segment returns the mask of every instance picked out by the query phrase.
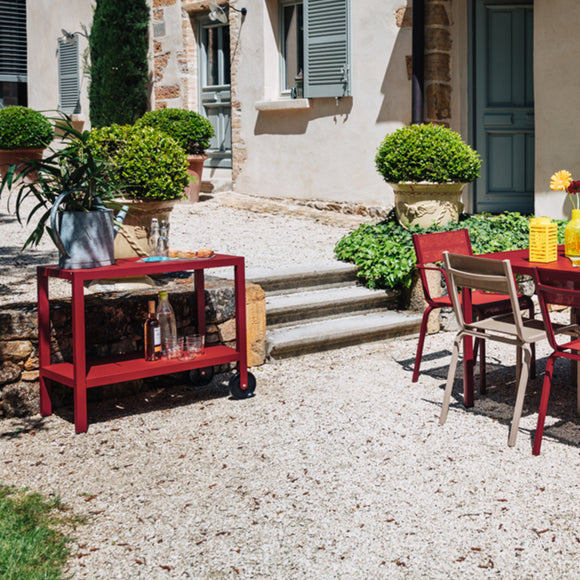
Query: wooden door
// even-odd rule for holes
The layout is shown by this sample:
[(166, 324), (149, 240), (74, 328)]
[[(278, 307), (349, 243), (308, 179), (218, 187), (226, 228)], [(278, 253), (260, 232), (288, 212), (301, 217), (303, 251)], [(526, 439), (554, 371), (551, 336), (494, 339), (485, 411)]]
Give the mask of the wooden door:
[(533, 2), (529, 0), (475, 0), (473, 15), (474, 20), (473, 67), (472, 71), (474, 104), (472, 115), (474, 130), (474, 146), (483, 158), (482, 174), (474, 185), (474, 207), (477, 212), (488, 212), (519, 211), (523, 213), (532, 213), (534, 209), (534, 104), (533, 81)]

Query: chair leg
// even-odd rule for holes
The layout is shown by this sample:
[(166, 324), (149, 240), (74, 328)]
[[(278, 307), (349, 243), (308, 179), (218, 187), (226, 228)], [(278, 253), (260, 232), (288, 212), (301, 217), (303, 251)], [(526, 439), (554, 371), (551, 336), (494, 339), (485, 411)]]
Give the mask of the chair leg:
[(521, 355), (523, 352), (523, 364), (519, 364), (520, 370), (517, 385), (516, 399), (513, 418), (508, 440), (508, 446), (514, 446), (516, 442), (519, 427), (519, 423), (522, 413), (524, 400), (528, 379), (531, 360), (531, 350), (530, 345), (527, 344), (522, 347), (518, 347), (518, 357), (521, 361)]
[(413, 383), (417, 382), (419, 375), (422, 356), (427, 329), (429, 316), (434, 309), (432, 306), (428, 306), (425, 310), (422, 319), (419, 338), (417, 348), (412, 379)]
[[(531, 360), (530, 377), (533, 379), (535, 379), (537, 375), (536, 368), (536, 347), (535, 343), (531, 343), (531, 350), (532, 356)], [(528, 310), (530, 320), (535, 318), (535, 310), (534, 305), (532, 300), (530, 298)]]
[(458, 362), (460, 344), (464, 334), (460, 333), (455, 338), (453, 345), (452, 355), (450, 363), (444, 395), (439, 422), (440, 426), (444, 424), (446, 420), (453, 386)]
[[(473, 351), (479, 350), (479, 354), (480, 382), (480, 394), (486, 394), (487, 390), (486, 369), (486, 354), (485, 339), (478, 338), (475, 342), (476, 347)], [(474, 351), (474, 359), (476, 355)]]
[(550, 357), (547, 362), (542, 389), (538, 418), (532, 453), (535, 455), (539, 455), (541, 446), (548, 403), (555, 361), (555, 357)]

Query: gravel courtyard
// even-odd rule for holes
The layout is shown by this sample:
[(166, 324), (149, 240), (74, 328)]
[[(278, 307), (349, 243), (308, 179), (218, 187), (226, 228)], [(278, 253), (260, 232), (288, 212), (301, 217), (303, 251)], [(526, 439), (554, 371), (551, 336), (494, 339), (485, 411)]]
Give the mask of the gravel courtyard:
[[(580, 423), (575, 412), (576, 392), (564, 362), (557, 368), (541, 456), (531, 456), (542, 374), (549, 348), (538, 348), (538, 377), (530, 382), (516, 447), (506, 447), (514, 393), (515, 355), (492, 342), (488, 348), (488, 392), (467, 411), (461, 402), (459, 374), (447, 424), (437, 424), (452, 340), (451, 333), (441, 333), (427, 337), (425, 369), (416, 385), (410, 382), (416, 339), (396, 339), (278, 361), (253, 369), (257, 382), (256, 396), (243, 402), (229, 399), (226, 376), (217, 376), (209, 386), (196, 388), (159, 378), (148, 391), (132, 398), (89, 403), (89, 431), (75, 436), (70, 408), (50, 417), (0, 420), (0, 482), (58, 495), (87, 522), (73, 530), (73, 554), (67, 571), (74, 579), (253, 578), (321, 578), (325, 579), (412, 578), (577, 578), (580, 555)], [(296, 212), (254, 211), (213, 201), (184, 208), (171, 227), (181, 244), (193, 247), (210, 245), (220, 252), (246, 254), (249, 267), (332, 260), (334, 243), (357, 224)], [(46, 262), (50, 249), (16, 257), (15, 238), (4, 236), (2, 298), (4, 303), (34, 294), (33, 262)], [(10, 218), (0, 215), (3, 231)]]

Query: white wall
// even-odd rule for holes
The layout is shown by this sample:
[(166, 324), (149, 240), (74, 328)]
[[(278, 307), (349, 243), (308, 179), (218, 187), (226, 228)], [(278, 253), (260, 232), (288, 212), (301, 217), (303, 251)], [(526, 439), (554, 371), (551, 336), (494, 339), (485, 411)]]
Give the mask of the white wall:
[[(58, 87), (58, 67), (57, 54), (58, 38), (63, 36), (61, 28), (71, 32), (83, 32), (83, 25), (90, 29), (93, 11), (91, 0), (27, 0), (28, 56), (28, 107), (39, 110), (49, 111), (48, 115), (55, 114), (58, 107), (59, 98)], [(88, 122), (89, 107), (87, 94), (88, 78), (81, 73), (81, 113), (78, 117)], [(79, 36), (79, 54), (82, 68), (82, 56), (88, 45), (85, 36)]]
[(534, 49), (535, 118), (536, 128), (535, 214), (553, 217), (571, 217), (571, 207), (564, 193), (552, 192), (549, 188), (549, 181), (552, 174), (562, 168), (571, 172), (574, 179), (580, 179), (580, 116), (577, 111), (580, 100), (580, 82), (577, 65), (580, 61), (580, 44), (575, 41), (580, 21), (580, 2), (576, 0), (534, 0)]
[(334, 99), (310, 99), (311, 108), (307, 110), (280, 110), (256, 111), (256, 103), (275, 99), (277, 95), (279, 68), (275, 39), (277, 33), (276, 0), (251, 3), (240, 33), (239, 72), (239, 93), (242, 112), (241, 140), (248, 153), (235, 184), (236, 191), (257, 195), (347, 201), (365, 204), (392, 205), (392, 193), (374, 168), (376, 150), (386, 133), (410, 122), (411, 100), (411, 84), (407, 77), (405, 57), (411, 54), (411, 29), (396, 27), (395, 12), (406, 4), (403, 0), (368, 0), (351, 2), (352, 28), (352, 97), (340, 99), (337, 105)]

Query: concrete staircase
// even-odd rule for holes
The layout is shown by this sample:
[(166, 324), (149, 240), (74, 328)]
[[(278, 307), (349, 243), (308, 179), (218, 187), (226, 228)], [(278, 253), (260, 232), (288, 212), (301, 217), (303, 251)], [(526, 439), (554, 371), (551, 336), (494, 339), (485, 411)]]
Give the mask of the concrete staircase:
[(319, 265), (313, 264), (288, 267), (275, 271), (247, 270), (246, 279), (261, 286), (266, 293), (266, 320), (267, 324), (266, 341), (267, 356), (272, 359), (284, 358), (394, 337), (418, 333), (421, 318), (419, 314), (394, 310), (399, 293), (392, 291), (369, 290), (357, 284), (355, 265), (339, 263)]

